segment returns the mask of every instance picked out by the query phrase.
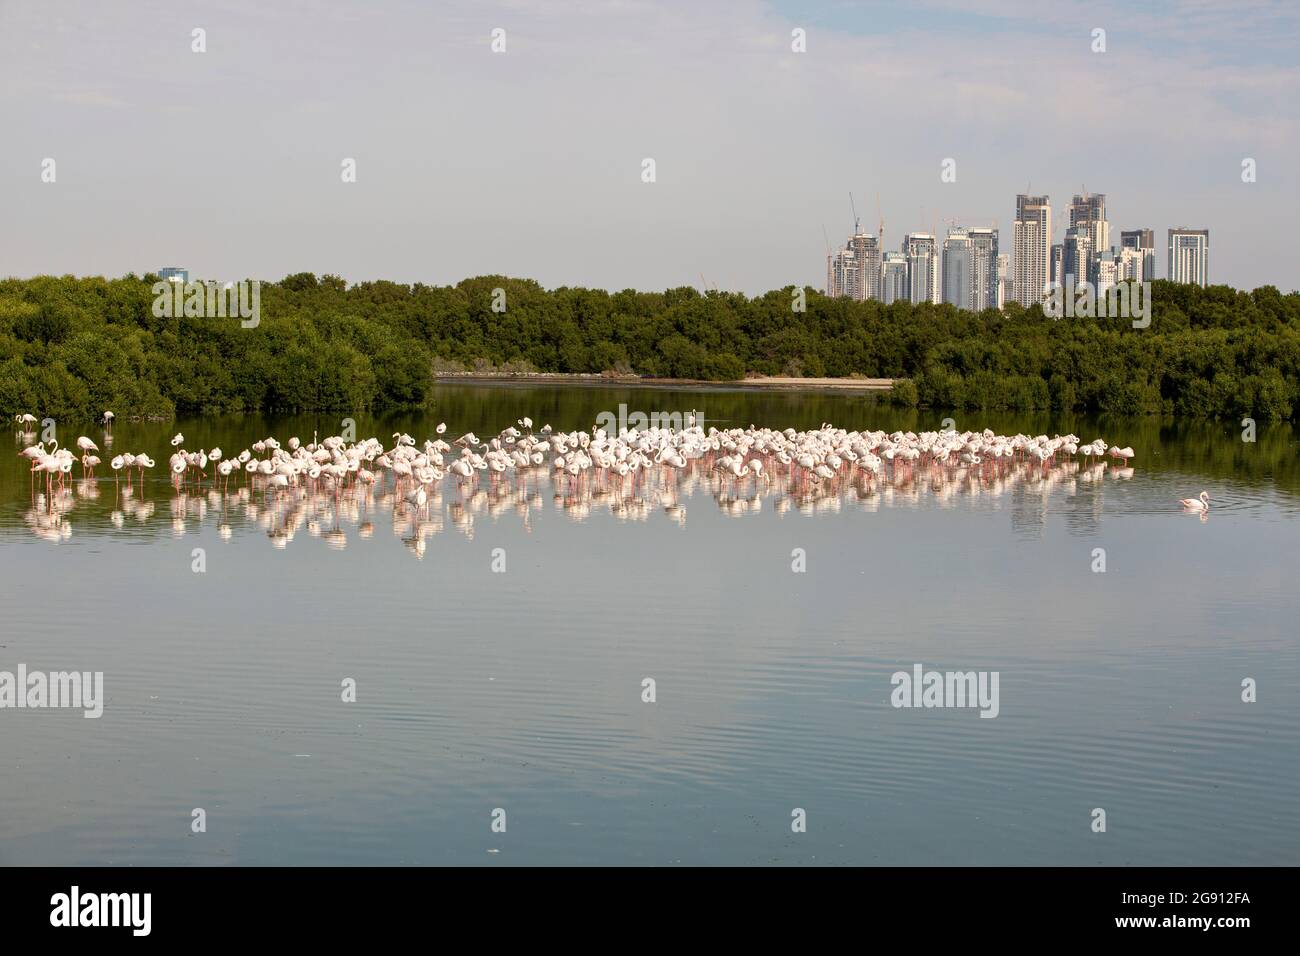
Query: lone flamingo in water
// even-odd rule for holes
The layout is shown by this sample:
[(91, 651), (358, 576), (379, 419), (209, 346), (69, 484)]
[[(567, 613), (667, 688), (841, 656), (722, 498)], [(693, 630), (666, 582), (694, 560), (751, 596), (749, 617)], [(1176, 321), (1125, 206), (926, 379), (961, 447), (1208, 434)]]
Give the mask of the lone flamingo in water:
[(1198, 498), (1189, 498), (1181, 499), (1180, 504), (1185, 511), (1201, 513), (1208, 512), (1210, 506), (1208, 492), (1202, 491)]

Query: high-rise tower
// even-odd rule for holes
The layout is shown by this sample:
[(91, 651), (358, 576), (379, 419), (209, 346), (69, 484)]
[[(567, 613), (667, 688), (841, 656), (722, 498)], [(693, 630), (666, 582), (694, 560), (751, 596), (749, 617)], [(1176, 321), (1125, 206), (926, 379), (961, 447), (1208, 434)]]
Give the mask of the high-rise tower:
[(1050, 197), (1019, 194), (1016, 201), (1016, 214), (1013, 226), (1013, 277), (1014, 297), (1021, 305), (1027, 307), (1040, 302), (1049, 283), (1050, 250), (1052, 234)]
[(1209, 229), (1192, 229), (1180, 227), (1168, 229), (1168, 278), (1173, 282), (1192, 283), (1204, 286), (1208, 285)]

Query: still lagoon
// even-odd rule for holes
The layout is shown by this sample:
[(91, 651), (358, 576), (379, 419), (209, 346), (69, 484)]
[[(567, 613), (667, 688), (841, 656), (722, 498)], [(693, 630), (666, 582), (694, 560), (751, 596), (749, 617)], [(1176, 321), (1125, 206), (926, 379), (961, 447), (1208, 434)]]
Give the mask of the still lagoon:
[[(1241, 424), (896, 410), (865, 396), (781, 392), (440, 385), (428, 413), (355, 418), (356, 436), (434, 438), (437, 423), (487, 439), (524, 417), (564, 430), (589, 428), (602, 411), (694, 411), (706, 426), (934, 430), (942, 427), (1098, 438), (1134, 449), (1135, 459), (983, 472), (960, 468), (807, 488), (695, 468), (633, 486), (569, 485), (546, 469), (468, 484), (447, 475), (417, 512), (383, 480), (364, 494), (302, 493), (287, 503), (253, 481), (176, 486), (166, 469), (171, 437), (230, 456), (268, 436), (309, 442), (343, 430), (339, 416), (242, 416), (58, 426), (63, 444), (88, 435), (103, 457), (146, 451), (158, 466), (129, 484), (102, 464), (94, 481), (74, 473), (58, 500), (45, 498), (18, 452), (34, 438), (16, 433), (0, 467), (0, 670), (103, 672), (103, 715), (87, 720), (80, 709), (0, 708), (0, 865), (646, 864), (921, 865), (1264, 865), (1300, 863), (1300, 471), (1296, 433), (1276, 425), (1243, 442)], [(997, 717), (985, 720), (975, 708), (895, 708), (892, 675), (915, 668), (998, 674)], [(1206, 517), (1184, 514), (1176, 501), (1208, 491)]]

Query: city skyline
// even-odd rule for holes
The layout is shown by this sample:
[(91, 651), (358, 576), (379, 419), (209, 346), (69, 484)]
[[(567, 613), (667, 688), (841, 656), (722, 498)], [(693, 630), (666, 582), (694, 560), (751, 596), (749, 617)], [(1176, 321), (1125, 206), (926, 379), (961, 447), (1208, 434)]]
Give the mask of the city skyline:
[[(1050, 195), (1016, 195), (1010, 252), (1000, 252), (998, 226), (975, 226), (947, 217), (947, 235), (906, 233), (896, 254), (882, 254), (886, 224), (882, 215), (876, 233), (866, 233), (855, 218), (856, 231), (839, 250), (827, 247), (825, 293), (831, 297), (890, 302), (903, 298), (913, 303), (947, 303), (969, 311), (998, 308), (1014, 300), (1025, 308), (1041, 302), (1052, 288), (1074, 289), (1087, 282), (1099, 293), (1120, 282), (1161, 279), (1155, 267), (1154, 228), (1112, 229), (1107, 210), (1107, 194), (1084, 190), (1071, 196), (1063, 241), (1053, 242), (1053, 216)], [(1184, 283), (1211, 285), (1209, 228), (1169, 227), (1165, 278)], [(886, 277), (892, 268), (899, 273), (894, 279)]]
[[(1068, 222), (1066, 200), (1083, 186), (1111, 190), (1113, 228), (1209, 227), (1216, 234), (1212, 280), (1244, 288), (1297, 286), (1285, 239), (1299, 194), (1288, 164), (1300, 145), (1300, 126), (1290, 106), (1300, 95), (1292, 53), (1300, 43), (1300, 10), (1261, 2), (1242, 12), (1174, 1), (1157, 14), (1110, 2), (1053, 5), (926, 0), (912, 5), (758, 2), (637, 5), (405, 4), (388, 11), (341, 3), (267, 8), (249, 2), (144, 4), (118, 9), (76, 0), (11, 0), (0, 7), (0, 104), (6, 127), (0, 186), (7, 227), (0, 241), (0, 275), (124, 275), (174, 261), (214, 279), (275, 278), (301, 271), (442, 285), (485, 273), (526, 277), (548, 286), (656, 289), (693, 285), (758, 293), (792, 284), (822, 286), (821, 229), (840, 237), (852, 229), (849, 189), (870, 219), (879, 193), (890, 230), (882, 254), (908, 232), (941, 233), (944, 218), (1000, 228), (1003, 252), (1012, 250), (1010, 197), (1022, 193), (1056, 197), (1056, 223)], [(870, 123), (844, 111), (844, 102), (870, 104)], [(340, 163), (355, 159), (356, 182), (340, 182)], [(206, 30), (206, 53), (191, 52), (193, 29)], [(57, 183), (40, 179), (46, 158), (57, 160)], [(506, 30), (506, 52), (492, 53), (492, 30)], [(646, 158), (656, 160), (655, 182), (641, 181)], [(1094, 52), (1094, 30), (1106, 29), (1106, 52)], [(795, 30), (805, 31), (804, 53), (791, 49)], [(1242, 181), (1246, 159), (1255, 161), (1255, 182)]]

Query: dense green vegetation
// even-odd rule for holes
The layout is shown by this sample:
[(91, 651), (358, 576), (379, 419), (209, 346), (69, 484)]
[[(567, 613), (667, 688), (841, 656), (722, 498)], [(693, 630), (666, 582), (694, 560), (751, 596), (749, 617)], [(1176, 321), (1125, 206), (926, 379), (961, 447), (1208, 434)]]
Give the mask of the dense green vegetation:
[[(1088, 411), (1122, 414), (1167, 413), (1196, 418), (1252, 416), (1262, 421), (1294, 418), (1300, 398), (1300, 295), (1266, 287), (1250, 292), (1155, 282), (1150, 327), (1138, 330), (1117, 318), (1045, 318), (1039, 307), (968, 313), (946, 306), (850, 302), (808, 291), (805, 312), (792, 310), (792, 288), (756, 297), (683, 288), (657, 292), (545, 289), (531, 281), (482, 276), (448, 288), (369, 281), (349, 287), (336, 277), (299, 274), (261, 287), (261, 324), (251, 329), (230, 318), (160, 318), (153, 316), (153, 276), (116, 279), (55, 277), (0, 281), (0, 411), (87, 418), (109, 407), (120, 415), (266, 410), (360, 410), (423, 405), (428, 398), (433, 368), (511, 367), (556, 372), (632, 371), (651, 376), (734, 381), (746, 374), (899, 377), (894, 399), (901, 404), (955, 408)], [(505, 289), (506, 311), (493, 311), (495, 288)]]

